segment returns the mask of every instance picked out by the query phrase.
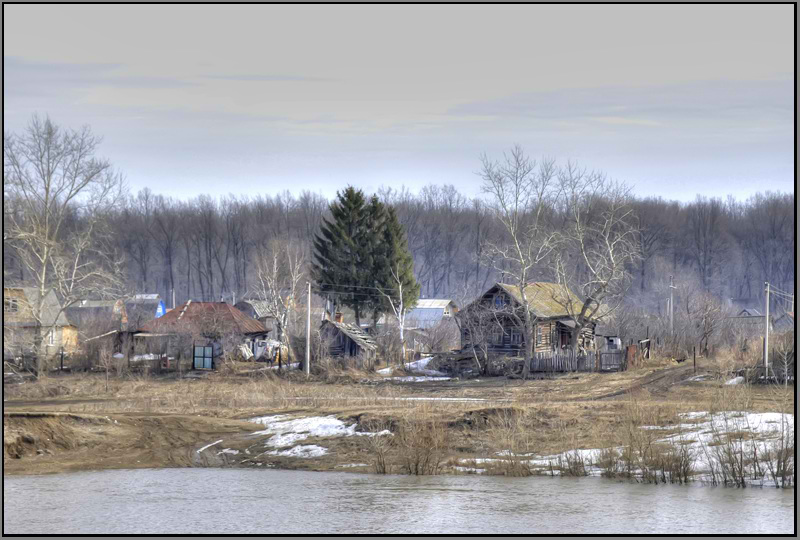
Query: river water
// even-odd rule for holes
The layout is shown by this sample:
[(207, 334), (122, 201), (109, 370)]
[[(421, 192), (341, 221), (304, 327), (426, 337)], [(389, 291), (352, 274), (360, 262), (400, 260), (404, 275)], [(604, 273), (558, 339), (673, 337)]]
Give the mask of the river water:
[(5, 534), (154, 533), (355, 533), (505, 533), (530, 534), (553, 533), (694, 533), (732, 534), (794, 533), (794, 490), (713, 488), (705, 486), (642, 485), (596, 478), (580, 478), (461, 476), (412, 477), (270, 470), (196, 468), (99, 471), (40, 476), (4, 476), (4, 504), (3, 529)]

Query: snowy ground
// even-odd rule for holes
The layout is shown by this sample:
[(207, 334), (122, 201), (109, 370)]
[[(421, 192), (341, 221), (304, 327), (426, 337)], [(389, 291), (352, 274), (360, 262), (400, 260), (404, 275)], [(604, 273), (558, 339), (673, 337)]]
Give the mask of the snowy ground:
[[(794, 415), (777, 413), (746, 413), (725, 411), (712, 414), (707, 412), (692, 412), (680, 415), (686, 423), (669, 426), (641, 426), (644, 430), (663, 431), (665, 437), (658, 438), (655, 442), (670, 443), (688, 448), (694, 460), (693, 468), (701, 480), (708, 479), (708, 473), (714, 468), (718, 470), (723, 448), (719, 443), (728, 434), (741, 434), (734, 444), (746, 456), (752, 456), (756, 452), (763, 453), (767, 446), (779, 440), (784, 433), (794, 429)], [(559, 474), (558, 467), (568, 461), (580, 461), (584, 463), (587, 475), (600, 476), (603, 471), (597, 464), (608, 449), (576, 449), (553, 455), (520, 454), (516, 456), (521, 463), (541, 472)], [(498, 457), (461, 460), (461, 464), (477, 472), (476, 465), (503, 464), (512, 453), (506, 450), (497, 453)], [(766, 473), (760, 478), (752, 478), (752, 470), (749, 484), (762, 485), (770, 484), (772, 478)], [(625, 449), (617, 446), (617, 454)]]
[[(448, 380), (453, 379), (444, 373), (436, 370), (425, 369), (433, 357), (426, 357), (413, 362), (406, 363), (404, 366), (406, 370), (418, 376), (416, 377), (392, 377), (384, 379), (404, 382), (421, 382), (435, 380)], [(385, 375), (391, 375), (395, 368), (390, 366), (377, 371), (378, 374)]]
[(265, 447), (280, 448), (293, 447), (285, 450), (275, 450), (264, 453), (272, 455), (286, 456), (303, 458), (318, 457), (326, 453), (327, 449), (314, 445), (305, 445), (293, 446), (297, 443), (310, 437), (372, 436), (381, 436), (391, 434), (387, 429), (377, 433), (356, 431), (356, 424), (347, 425), (342, 421), (333, 416), (288, 419), (287, 415), (272, 415), (250, 419), (252, 422), (264, 425), (265, 429), (254, 432), (253, 435), (273, 435), (264, 443)]
[(409, 376), (387, 377), (383, 379), (384, 381), (407, 382), (417, 382), (438, 381), (451, 380), (453, 377), (443, 376), (430, 376), (425, 375), (421, 376)]

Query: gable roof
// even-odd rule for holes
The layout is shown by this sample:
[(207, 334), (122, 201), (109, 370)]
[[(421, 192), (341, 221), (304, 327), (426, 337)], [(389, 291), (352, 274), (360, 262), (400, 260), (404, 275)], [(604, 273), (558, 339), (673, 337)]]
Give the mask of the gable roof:
[(456, 305), (451, 299), (434, 299), (418, 299), (413, 308), (426, 309), (430, 309), (434, 308), (439, 309), (443, 309), (447, 307), (451, 304)]
[(372, 337), (359, 328), (357, 326), (345, 323), (338, 323), (338, 322), (326, 319), (322, 322), (321, 327), (324, 327), (327, 323), (337, 329), (349, 337), (361, 347), (373, 351), (377, 350), (377, 346)]
[(121, 301), (109, 300), (82, 300), (64, 309), (65, 313), (71, 324), (79, 328), (91, 326), (105, 328), (119, 327), (124, 317), (124, 307)]
[[(568, 307), (571, 301), (572, 313), (579, 313), (583, 303), (572, 291), (566, 290), (559, 284), (548, 282), (530, 282), (526, 286), (524, 291), (532, 313), (537, 317), (543, 319), (572, 317)], [(504, 283), (498, 283), (481, 296), (484, 296), (496, 288), (502, 289), (519, 304), (523, 302), (518, 286)]]
[(238, 305), (243, 304), (249, 304), (252, 308), (257, 318), (262, 318), (269, 317), (270, 315), (267, 301), (261, 300), (243, 300), (236, 304)]
[[(62, 309), (58, 298), (52, 289), (45, 294), (42, 306), (41, 317), (41, 321), (37, 321), (32, 316), (28, 319), (19, 319), (15, 322), (7, 322), (4, 314), (4, 325), (27, 326), (39, 326), (40, 322), (42, 326), (47, 327), (54, 326), (69, 326), (70, 322)], [(7, 290), (16, 290), (21, 292), (29, 308), (33, 311), (39, 300), (39, 289), (32, 287), (4, 287), (4, 298)]]
[(411, 310), (407, 313), (406, 320), (408, 325), (414, 326), (420, 328), (428, 328), (434, 326), (444, 319), (444, 310), (451, 306), (456, 307), (454, 302), (449, 299), (420, 299)]
[(259, 334), (267, 332), (265, 326), (259, 321), (248, 316), (240, 310), (224, 302), (189, 302), (179, 306), (160, 317), (144, 323), (139, 329), (144, 332), (165, 333), (188, 333), (197, 332), (205, 334), (211, 333), (224, 334)]

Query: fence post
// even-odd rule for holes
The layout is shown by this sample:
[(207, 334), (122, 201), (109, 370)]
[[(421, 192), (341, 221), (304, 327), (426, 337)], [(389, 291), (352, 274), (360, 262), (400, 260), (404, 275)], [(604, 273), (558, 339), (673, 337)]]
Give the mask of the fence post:
[(693, 364), (694, 372), (696, 375), (696, 348), (697, 347), (693, 346)]

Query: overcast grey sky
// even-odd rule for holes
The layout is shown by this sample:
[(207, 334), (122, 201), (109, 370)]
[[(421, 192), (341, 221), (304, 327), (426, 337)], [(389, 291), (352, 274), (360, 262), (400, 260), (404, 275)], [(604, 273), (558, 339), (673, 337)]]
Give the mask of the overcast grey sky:
[(386, 184), (417, 189), (429, 183), (452, 183), (469, 196), (479, 194), (479, 154), (497, 155), (517, 143), (533, 155), (574, 160), (632, 184), (638, 194), (689, 200), (697, 195), (746, 197), (758, 190), (793, 191), (793, 31), (794, 13), (791, 5), (657, 5), (347, 6), (5, 5), (4, 10), (4, 130), (19, 131), (36, 111), (73, 128), (87, 123), (104, 138), (102, 153), (124, 172), (133, 190), (148, 186), (156, 192), (177, 196), (271, 193), (306, 189), (330, 196), (348, 183), (370, 190)]

